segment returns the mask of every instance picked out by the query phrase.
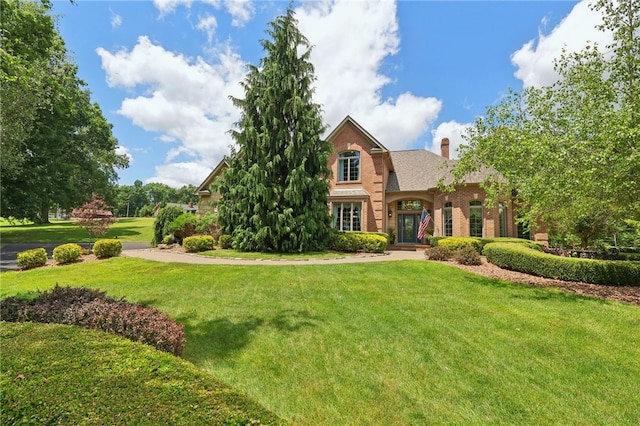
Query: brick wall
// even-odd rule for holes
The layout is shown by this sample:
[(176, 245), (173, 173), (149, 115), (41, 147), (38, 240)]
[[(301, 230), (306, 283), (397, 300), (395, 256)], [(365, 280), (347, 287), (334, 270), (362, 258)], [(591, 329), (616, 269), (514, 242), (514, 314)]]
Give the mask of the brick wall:
[[(334, 149), (329, 158), (329, 166), (332, 172), (330, 183), (330, 190), (338, 189), (362, 188), (370, 195), (370, 199), (335, 199), (331, 202), (362, 202), (363, 215), (362, 220), (362, 230), (374, 232), (382, 229), (386, 225), (384, 191), (386, 184), (387, 173), (385, 166), (385, 157), (387, 153), (378, 152), (370, 153), (375, 146), (366, 136), (350, 123), (346, 123), (339, 133), (334, 135), (331, 141), (334, 145)], [(360, 180), (351, 182), (338, 182), (338, 155), (346, 151), (360, 151)]]

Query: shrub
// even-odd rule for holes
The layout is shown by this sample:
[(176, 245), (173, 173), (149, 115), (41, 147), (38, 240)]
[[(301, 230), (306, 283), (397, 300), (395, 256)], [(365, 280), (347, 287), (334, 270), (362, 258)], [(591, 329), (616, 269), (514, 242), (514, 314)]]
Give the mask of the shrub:
[(220, 228), (218, 222), (218, 218), (216, 214), (212, 213), (207, 213), (198, 217), (195, 231), (198, 235), (210, 235), (214, 237), (214, 240), (217, 240), (220, 234)]
[(543, 247), (541, 244), (531, 240), (519, 238), (501, 237), (496, 237), (492, 238), (482, 238), (481, 240), (482, 248), (483, 250), (484, 246), (490, 243), (497, 242), (515, 243), (520, 244), (532, 249), (539, 251), (543, 251)]
[(170, 206), (160, 209), (154, 222), (154, 236), (152, 241), (152, 245), (155, 246), (162, 241), (164, 236), (170, 233), (168, 230), (169, 225), (174, 219), (183, 214), (182, 208), (174, 206)]
[(119, 301), (95, 300), (84, 304), (68, 313), (67, 318), (67, 323), (119, 335), (133, 341), (148, 344), (158, 349), (180, 357), (185, 347), (185, 338), (182, 325), (178, 325), (165, 314), (154, 308), (129, 303), (123, 300)]
[(27, 322), (25, 321), (48, 323), (65, 323), (65, 314), (71, 309), (75, 307), (89, 302), (95, 300), (107, 299), (106, 293), (97, 290), (80, 287), (75, 288), (69, 287), (61, 287), (57, 284), (52, 290), (43, 292), (37, 292), (35, 298), (29, 299), (10, 297), (1, 301), (1, 306), (0, 310), (3, 320), (14, 322), (18, 321)]
[(183, 244), (184, 249), (188, 252), (200, 252), (208, 250), (212, 250), (214, 247), (214, 240), (212, 236), (208, 235), (198, 235), (196, 236), (191, 236), (184, 239)]
[(36, 248), (17, 253), (17, 266), (22, 269), (28, 269), (37, 267), (45, 265), (48, 259), (46, 251), (44, 248)]
[(218, 241), (218, 245), (219, 245), (221, 249), (228, 249), (231, 247), (233, 239), (231, 235), (223, 234), (219, 237)]
[(466, 265), (481, 265), (481, 259), (480, 255), (473, 246), (464, 246), (455, 252), (454, 258), (459, 264)]
[(183, 213), (171, 221), (168, 225), (166, 229), (169, 233), (172, 233), (178, 244), (182, 244), (182, 241), (186, 238), (196, 234), (196, 225), (198, 221), (196, 216), (191, 213)]
[(388, 242), (388, 238), (386, 234), (372, 233), (368, 233), (364, 234), (356, 234), (358, 239), (360, 243), (360, 250), (369, 253), (382, 253), (386, 250)]
[(443, 247), (447, 247), (453, 250), (458, 250), (466, 246), (470, 246), (474, 248), (480, 254), (482, 250), (482, 243), (479, 238), (471, 237), (448, 237), (442, 239), (437, 242), (438, 246)]
[(429, 244), (431, 247), (435, 247), (439, 246), (439, 241), (446, 238), (450, 238), (451, 237), (439, 236), (430, 236), (426, 238), (428, 238)]
[(332, 233), (329, 239), (329, 249), (332, 250), (344, 252), (355, 252), (359, 251), (375, 253), (382, 253), (387, 249), (388, 238), (386, 234), (380, 233), (353, 232), (343, 231), (338, 231)]
[(53, 259), (57, 262), (61, 264), (65, 264), (73, 262), (78, 260), (82, 256), (83, 252), (82, 247), (77, 244), (73, 243), (69, 243), (58, 246), (53, 249)]
[(453, 255), (452, 250), (447, 247), (436, 246), (424, 251), (426, 260), (442, 261), (446, 261), (450, 259)]
[(99, 258), (106, 258), (118, 256), (121, 254), (122, 248), (122, 244), (120, 240), (116, 239), (103, 239), (96, 242), (93, 247), (93, 253)]
[(80, 287), (76, 288), (56, 286), (50, 291), (42, 292), (33, 300), (10, 297), (0, 301), (0, 314), (5, 321), (25, 321), (73, 325), (100, 330), (121, 336), (134, 341), (148, 344), (177, 356), (181, 356), (185, 343), (183, 326), (177, 324), (165, 314), (153, 308), (130, 303), (124, 300), (116, 300), (97, 290)]
[(491, 243), (484, 247), (483, 253), (488, 261), (500, 267), (539, 276), (570, 281), (579, 281), (596, 284), (640, 286), (640, 262), (598, 260), (561, 257), (537, 251), (520, 244), (506, 243)]

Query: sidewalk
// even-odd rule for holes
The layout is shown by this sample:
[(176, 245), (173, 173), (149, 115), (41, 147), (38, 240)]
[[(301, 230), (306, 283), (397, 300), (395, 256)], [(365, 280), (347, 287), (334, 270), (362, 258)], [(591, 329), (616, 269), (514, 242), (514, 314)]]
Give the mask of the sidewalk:
[(135, 250), (123, 250), (122, 256), (131, 257), (160, 262), (175, 262), (195, 264), (230, 265), (315, 265), (359, 263), (405, 260), (424, 260), (424, 251), (390, 251), (383, 254), (360, 254), (353, 256), (338, 257), (334, 258), (289, 260), (253, 259), (243, 259), (221, 258), (206, 257), (195, 254), (175, 252), (152, 249), (139, 249)]

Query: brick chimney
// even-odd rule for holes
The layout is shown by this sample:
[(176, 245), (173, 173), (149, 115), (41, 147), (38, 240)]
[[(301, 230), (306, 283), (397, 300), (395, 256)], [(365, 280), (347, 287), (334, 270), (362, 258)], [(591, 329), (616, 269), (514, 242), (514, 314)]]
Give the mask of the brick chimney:
[(446, 158), (449, 159), (449, 139), (445, 137), (441, 141), (441, 155)]

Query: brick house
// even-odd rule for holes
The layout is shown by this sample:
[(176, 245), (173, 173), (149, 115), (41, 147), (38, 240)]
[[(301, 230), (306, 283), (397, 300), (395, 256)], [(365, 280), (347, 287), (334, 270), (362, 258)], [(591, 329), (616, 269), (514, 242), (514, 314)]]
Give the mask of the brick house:
[[(507, 200), (492, 209), (483, 205), (485, 194), (479, 184), (485, 179), (485, 173), (476, 173), (467, 177), (465, 184), (458, 186), (454, 192), (444, 193), (438, 189), (438, 181), (450, 179), (449, 169), (456, 163), (449, 158), (449, 139), (443, 139), (441, 145), (441, 156), (425, 150), (390, 151), (348, 115), (326, 138), (335, 148), (329, 158), (329, 166), (331, 170), (330, 189), (328, 200), (334, 227), (344, 230), (376, 232), (388, 232), (392, 227), (398, 244), (418, 244), (417, 232), (423, 207), (429, 212), (432, 218), (428, 233), (436, 236), (527, 237), (516, 224), (511, 200)], [(196, 190), (200, 196), (199, 211), (203, 212), (210, 208), (210, 201), (215, 200), (216, 194), (211, 193), (210, 184), (223, 173), (226, 163), (224, 159)], [(537, 241), (546, 242), (547, 234), (540, 233), (532, 235)]]

